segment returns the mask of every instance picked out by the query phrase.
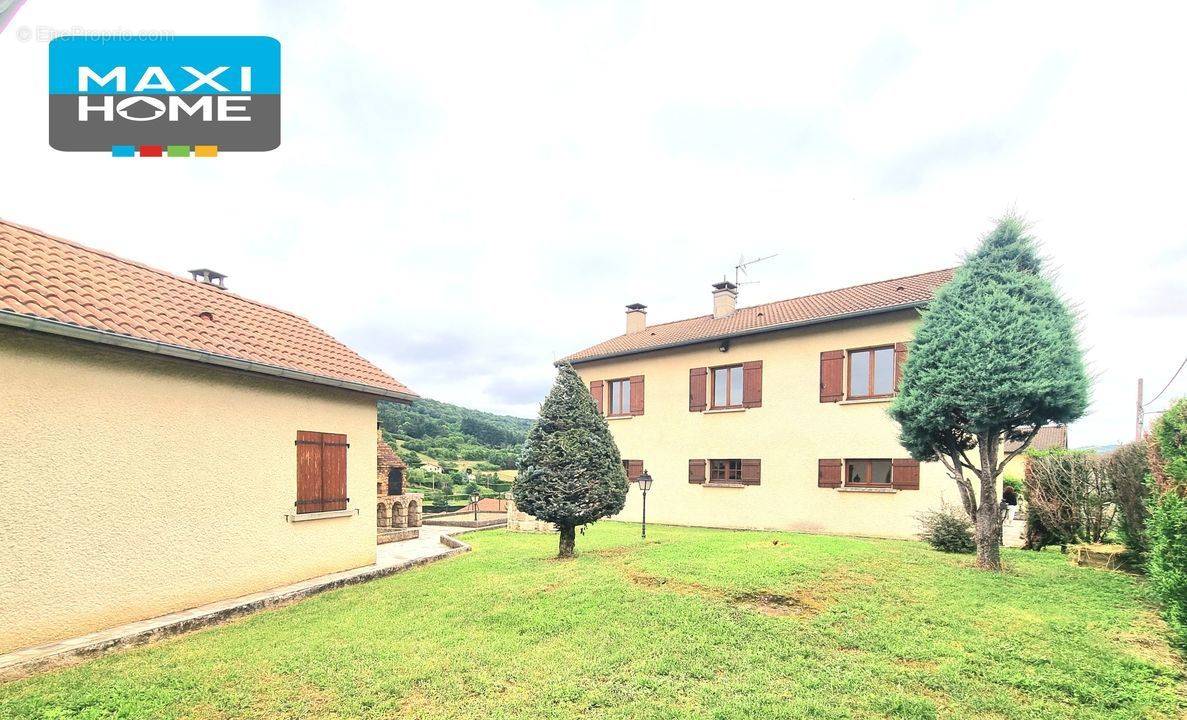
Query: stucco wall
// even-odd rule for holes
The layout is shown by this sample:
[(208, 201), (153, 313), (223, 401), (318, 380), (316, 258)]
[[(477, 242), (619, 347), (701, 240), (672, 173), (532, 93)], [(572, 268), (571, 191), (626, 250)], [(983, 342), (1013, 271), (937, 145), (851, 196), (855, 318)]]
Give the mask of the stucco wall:
[[(714, 343), (578, 365), (576, 369), (585, 381), (645, 375), (645, 415), (608, 421), (624, 459), (641, 459), (655, 480), (648, 498), (648, 520), (659, 523), (736, 528), (788, 529), (808, 532), (910, 538), (919, 531), (914, 515), (945, 500), (960, 505), (955, 485), (939, 462), (920, 466), (920, 489), (885, 493), (850, 492), (817, 487), (817, 460), (824, 458), (908, 458), (908, 453), (897, 443), (897, 426), (886, 413), (890, 402), (819, 403), (819, 353), (910, 340), (919, 317), (913, 310), (880, 316), (731, 340), (729, 351), (722, 354)], [(689, 369), (740, 363), (763, 360), (763, 406), (735, 412), (704, 413), (688, 411)], [(689, 458), (757, 458), (762, 460), (761, 485), (738, 488), (701, 486), (687, 482)], [(641, 508), (639, 491), (632, 485), (621, 519), (639, 521)]]
[[(362, 395), (0, 328), (0, 548), (0, 651), (74, 635), (293, 582), (319, 574), (371, 564), (375, 559), (375, 400)], [(296, 431), (345, 432), (351, 445), (347, 460), (350, 507), (359, 509), (359, 516), (288, 523), (296, 492)]]

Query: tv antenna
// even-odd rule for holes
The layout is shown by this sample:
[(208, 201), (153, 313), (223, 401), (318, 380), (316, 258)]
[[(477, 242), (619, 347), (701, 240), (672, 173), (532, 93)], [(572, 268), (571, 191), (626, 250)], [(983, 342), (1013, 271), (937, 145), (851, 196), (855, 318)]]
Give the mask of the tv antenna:
[(738, 263), (734, 266), (735, 274), (735, 278), (734, 285), (739, 286), (746, 284), (757, 284), (761, 281), (741, 280), (742, 277), (749, 277), (747, 268), (752, 265), (778, 256), (778, 253), (750, 260), (746, 260), (744, 255), (740, 255)]

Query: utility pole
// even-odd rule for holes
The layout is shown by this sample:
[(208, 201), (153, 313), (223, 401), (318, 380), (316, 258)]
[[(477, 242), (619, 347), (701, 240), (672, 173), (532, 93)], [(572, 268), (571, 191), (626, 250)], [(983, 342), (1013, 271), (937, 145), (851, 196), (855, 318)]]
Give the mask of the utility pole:
[(1136, 423), (1136, 429), (1135, 440), (1139, 442), (1142, 438), (1144, 425), (1143, 379), (1138, 377), (1137, 384)]

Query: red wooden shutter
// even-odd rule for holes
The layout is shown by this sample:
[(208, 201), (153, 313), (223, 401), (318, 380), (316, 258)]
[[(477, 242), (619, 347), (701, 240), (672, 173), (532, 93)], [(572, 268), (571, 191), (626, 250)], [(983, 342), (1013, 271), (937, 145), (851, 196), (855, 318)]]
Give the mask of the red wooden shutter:
[(600, 380), (590, 381), (590, 392), (596, 407), (599, 414), (604, 414), (603, 403), (604, 405), (604, 390), (603, 392), (604, 381)]
[(689, 459), (689, 483), (703, 484), (706, 479), (706, 460), (702, 459)]
[(298, 431), (296, 440), (297, 456), (297, 497), (295, 505), (297, 513), (321, 512), (322, 508), (322, 433), (318, 432)]
[(759, 485), (761, 477), (761, 460), (757, 459), (741, 459), (741, 482), (745, 485)]
[(627, 474), (629, 482), (635, 482), (643, 472), (643, 461), (639, 460), (627, 460), (628, 466)]
[(322, 509), (326, 511), (335, 510), (346, 510), (349, 499), (347, 489), (347, 436), (342, 434), (323, 433), (322, 450)]
[(634, 376), (630, 378), (630, 415), (644, 415), (644, 376)]
[(704, 367), (690, 369), (689, 388), (689, 412), (700, 412), (706, 410), (707, 380), (708, 369)]
[(908, 356), (908, 343), (895, 343), (895, 374), (894, 389), (897, 393), (901, 384), (902, 373)]
[(762, 407), (762, 372), (763, 364), (761, 360), (743, 363), (743, 406), (747, 408)]
[(843, 375), (844, 351), (823, 351), (820, 356), (820, 394), (819, 399), (822, 403), (840, 401), (843, 397)]
[(842, 471), (843, 461), (839, 459), (820, 459), (818, 462), (818, 486), (826, 488), (836, 488), (841, 486), (842, 482)]
[(894, 459), (892, 462), (892, 487), (902, 490), (919, 490), (919, 462), (913, 459)]

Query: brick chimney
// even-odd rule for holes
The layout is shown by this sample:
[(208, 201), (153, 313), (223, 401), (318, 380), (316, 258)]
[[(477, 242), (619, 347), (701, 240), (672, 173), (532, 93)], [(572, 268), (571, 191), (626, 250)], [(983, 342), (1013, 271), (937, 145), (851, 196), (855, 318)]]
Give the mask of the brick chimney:
[(713, 284), (713, 314), (715, 318), (725, 317), (733, 314), (736, 308), (736, 302), (738, 293), (737, 286), (733, 283), (724, 280), (721, 282)]
[(639, 303), (634, 303), (626, 306), (626, 334), (630, 334), (640, 332), (646, 328), (646, 306)]

